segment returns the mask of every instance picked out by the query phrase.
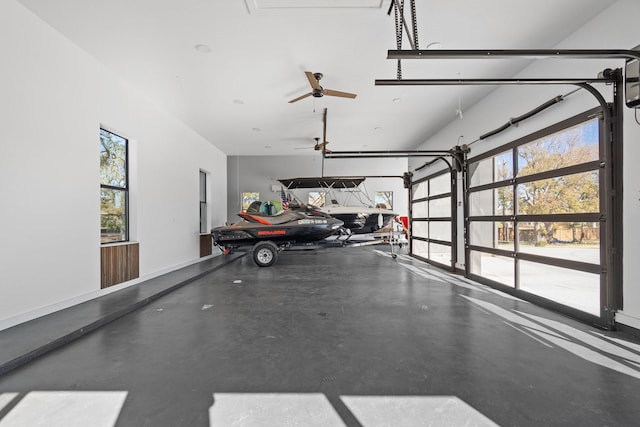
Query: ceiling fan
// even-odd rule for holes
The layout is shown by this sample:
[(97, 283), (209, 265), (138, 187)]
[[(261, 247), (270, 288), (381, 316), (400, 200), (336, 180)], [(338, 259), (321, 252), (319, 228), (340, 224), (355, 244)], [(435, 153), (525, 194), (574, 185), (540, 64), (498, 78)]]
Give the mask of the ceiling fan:
[(331, 153), (331, 151), (326, 148), (326, 145), (330, 142), (325, 140), (322, 142), (320, 142), (320, 138), (314, 138), (316, 142), (316, 143), (313, 148), (317, 151), (322, 151), (326, 153)]
[(331, 153), (331, 151), (325, 147), (330, 142), (326, 140), (326, 132), (327, 112), (327, 108), (325, 107), (323, 115), (323, 135), (322, 142), (319, 142), (321, 138), (317, 137), (314, 138), (316, 144), (312, 147), (301, 147), (296, 149), (305, 149), (312, 148), (316, 151), (321, 151), (324, 153)]
[(350, 98), (354, 99), (357, 95), (352, 93), (344, 92), (328, 89), (324, 89), (319, 83), (323, 76), (323, 73), (313, 73), (306, 70), (305, 74), (312, 88), (312, 91), (306, 94), (289, 101), (289, 103), (293, 103), (305, 98), (309, 96), (319, 97), (323, 97), (324, 95), (341, 97)]

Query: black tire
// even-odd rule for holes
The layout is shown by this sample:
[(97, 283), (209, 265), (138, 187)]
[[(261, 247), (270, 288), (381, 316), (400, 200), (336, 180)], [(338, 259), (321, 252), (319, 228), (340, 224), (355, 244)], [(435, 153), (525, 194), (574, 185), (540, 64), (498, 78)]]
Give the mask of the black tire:
[(257, 243), (253, 248), (253, 262), (260, 267), (268, 267), (272, 265), (277, 261), (278, 255), (278, 249), (274, 242), (266, 241)]

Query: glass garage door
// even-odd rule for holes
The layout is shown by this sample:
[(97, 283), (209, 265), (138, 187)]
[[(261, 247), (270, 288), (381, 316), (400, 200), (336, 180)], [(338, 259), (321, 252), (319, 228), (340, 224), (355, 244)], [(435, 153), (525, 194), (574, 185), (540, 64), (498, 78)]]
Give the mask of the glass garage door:
[(412, 255), (432, 263), (451, 269), (455, 268), (455, 223), (452, 214), (456, 202), (455, 197), (455, 184), (452, 180), (452, 175), (449, 170), (445, 170), (416, 181), (412, 183), (411, 200), (411, 251)]
[(605, 166), (601, 118), (585, 113), (535, 134), (469, 160), (467, 165), (466, 216), (466, 269), (469, 277), (501, 286), (515, 289), (589, 315), (601, 317), (602, 297), (606, 281), (602, 275), (606, 263), (604, 229), (605, 218), (604, 211)]

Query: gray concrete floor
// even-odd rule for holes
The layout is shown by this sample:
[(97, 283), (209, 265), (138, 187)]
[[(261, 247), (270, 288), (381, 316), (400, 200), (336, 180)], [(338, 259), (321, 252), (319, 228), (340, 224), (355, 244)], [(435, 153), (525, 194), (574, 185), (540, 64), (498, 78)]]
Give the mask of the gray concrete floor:
[(386, 247), (378, 246), (283, 253), (274, 267), (257, 268), (249, 255), (0, 378), (0, 426), (39, 425), (198, 426), (221, 425), (309, 425), (388, 426), (411, 425), (457, 426), (486, 425), (521, 426), (634, 426), (640, 418), (640, 341), (618, 333), (600, 331), (404, 256), (392, 260)]

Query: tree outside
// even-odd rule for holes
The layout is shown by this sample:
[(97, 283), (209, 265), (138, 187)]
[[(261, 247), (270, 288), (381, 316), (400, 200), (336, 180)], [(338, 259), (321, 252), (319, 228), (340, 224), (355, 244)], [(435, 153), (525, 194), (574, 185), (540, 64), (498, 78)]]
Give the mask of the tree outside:
[(100, 170), (101, 196), (101, 239), (102, 243), (125, 240), (127, 233), (126, 229), (127, 225), (127, 198), (126, 194), (127, 184), (127, 167), (126, 160), (127, 140), (104, 129), (100, 129)]
[(393, 191), (377, 191), (375, 194), (375, 206), (388, 209), (393, 209)]
[(242, 195), (242, 211), (246, 211), (251, 204), (255, 201), (259, 201), (259, 192), (243, 192)]
[[(517, 203), (517, 215), (545, 215), (571, 213), (599, 213), (599, 174), (598, 170), (561, 176), (519, 184), (516, 189)], [(597, 136), (598, 126), (597, 120), (518, 147), (517, 152), (517, 176), (522, 177), (594, 161), (599, 159), (599, 149)], [(559, 242), (585, 243), (599, 241), (599, 224), (583, 223), (534, 222), (526, 223), (520, 222), (519, 227), (519, 236), (522, 244), (542, 245)], [(514, 195), (513, 186), (508, 185), (495, 190), (496, 204), (496, 215), (514, 215)], [(510, 180), (513, 176), (513, 153), (509, 151), (494, 157), (495, 182)], [(508, 242), (514, 239), (508, 223), (499, 223), (499, 241)]]

